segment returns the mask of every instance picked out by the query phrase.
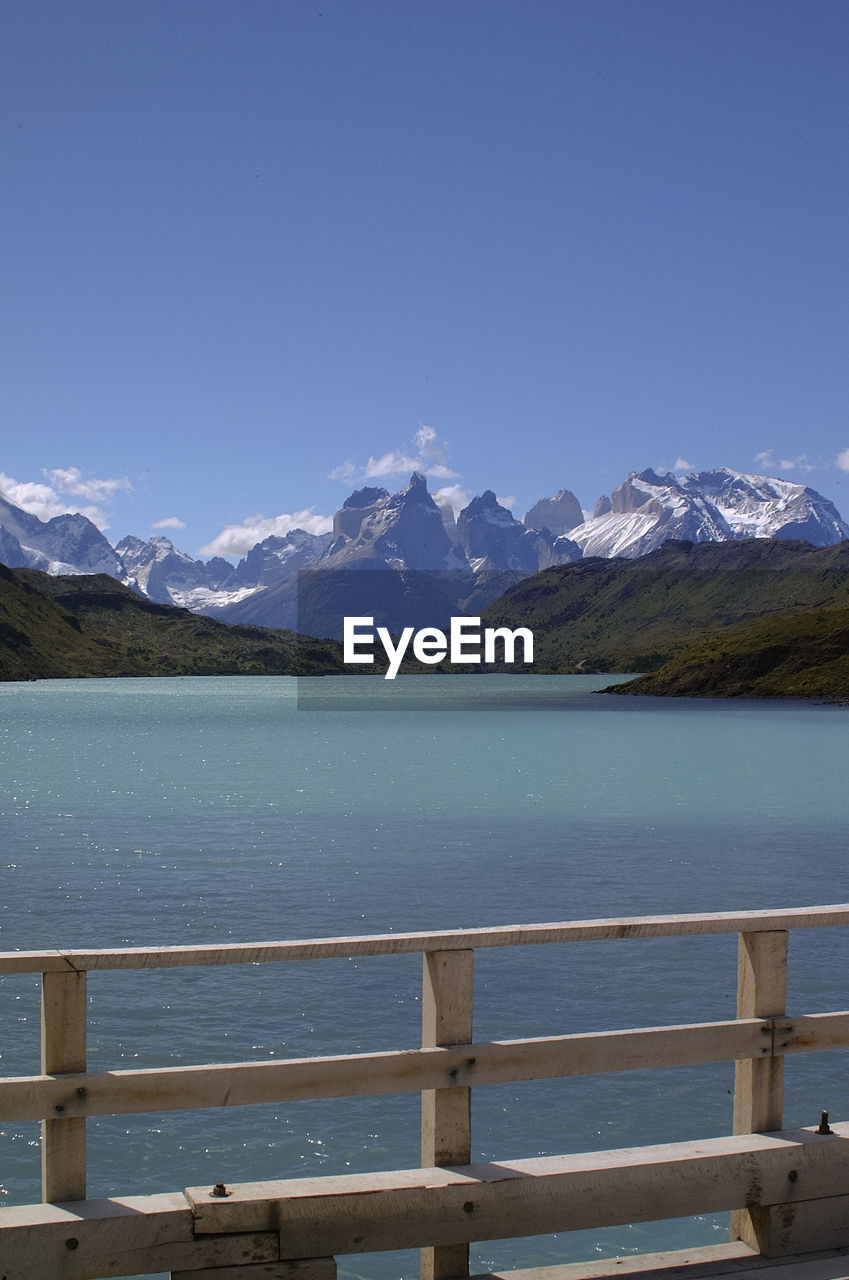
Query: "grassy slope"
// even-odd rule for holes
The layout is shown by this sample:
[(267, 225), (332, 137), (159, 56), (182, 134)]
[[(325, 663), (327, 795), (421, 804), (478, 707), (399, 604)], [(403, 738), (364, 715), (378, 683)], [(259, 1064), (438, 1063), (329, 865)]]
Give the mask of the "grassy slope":
[(669, 696), (732, 697), (819, 697), (843, 701), (849, 699), (849, 604), (834, 608), (770, 618), (729, 628), (725, 632), (685, 648), (656, 672), (612, 688), (609, 692)]
[(694, 545), (672, 542), (640, 560), (591, 560), (551, 569), (523, 581), (484, 612), (485, 625), (530, 626), (535, 636), (536, 671), (654, 671), (694, 639), (722, 632), (738, 622), (849, 603), (849, 542), (815, 550), (807, 544), (764, 540), (736, 543)]
[(0, 565), (0, 680), (89, 676), (316, 674), (344, 671), (339, 644), (300, 637), (291, 632), (252, 627), (230, 627), (184, 610), (149, 602), (105, 575), (52, 577), (34, 570), (9, 570)]

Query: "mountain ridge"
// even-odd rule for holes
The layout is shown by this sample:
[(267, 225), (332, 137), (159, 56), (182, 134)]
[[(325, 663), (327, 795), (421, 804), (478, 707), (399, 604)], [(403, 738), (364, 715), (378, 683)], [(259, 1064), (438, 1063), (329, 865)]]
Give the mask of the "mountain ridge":
[(50, 575), (35, 569), (12, 569), (0, 564), (0, 680), (90, 677), (186, 675), (339, 674), (347, 671), (338, 644), (260, 628), (234, 627), (141, 596), (108, 575)]
[[(151, 599), (229, 622), (297, 628), (297, 573), (303, 569), (339, 570), (356, 569), (468, 573), (481, 583), (491, 574), (510, 573), (524, 578), (554, 566), (592, 560), (643, 557), (671, 540), (728, 542), (767, 537), (783, 541), (804, 538), (814, 545), (832, 545), (849, 537), (849, 528), (830, 501), (803, 485), (723, 468), (680, 476), (634, 471), (610, 494), (598, 499), (593, 516), (586, 519), (573, 493), (564, 489), (534, 505), (520, 522), (490, 489), (475, 497), (456, 515), (435, 503), (423, 475), (414, 472), (408, 485), (394, 494), (383, 488), (369, 487), (351, 493), (334, 517), (332, 534), (314, 535), (298, 528), (255, 544), (236, 565), (220, 557), (196, 561), (161, 535), (145, 540), (129, 534), (114, 546), (82, 515), (65, 515), (43, 522), (0, 497), (0, 557), (13, 567), (35, 567), (54, 574), (105, 572)], [(478, 594), (486, 604), (495, 598), (483, 588)]]

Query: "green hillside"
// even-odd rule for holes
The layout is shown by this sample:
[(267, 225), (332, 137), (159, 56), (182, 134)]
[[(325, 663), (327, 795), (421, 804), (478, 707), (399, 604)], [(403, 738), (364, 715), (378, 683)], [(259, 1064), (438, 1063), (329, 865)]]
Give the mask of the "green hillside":
[(143, 598), (106, 575), (53, 577), (35, 570), (10, 570), (0, 564), (0, 680), (96, 676), (320, 674), (345, 672), (339, 643), (304, 638), (292, 632), (247, 626), (231, 626)]
[(590, 560), (549, 569), (519, 583), (482, 613), (486, 625), (528, 626), (535, 636), (535, 670), (541, 672), (652, 672), (694, 640), (717, 634), (738, 623), (849, 603), (849, 541), (819, 549), (804, 543), (769, 540), (755, 540), (736, 543), (670, 543), (639, 560)]
[(796, 615), (771, 616), (757, 622), (737, 625), (716, 636), (686, 647), (656, 672), (610, 688), (605, 692), (670, 696), (729, 697), (792, 697), (849, 700), (849, 604), (830, 609), (816, 610)]

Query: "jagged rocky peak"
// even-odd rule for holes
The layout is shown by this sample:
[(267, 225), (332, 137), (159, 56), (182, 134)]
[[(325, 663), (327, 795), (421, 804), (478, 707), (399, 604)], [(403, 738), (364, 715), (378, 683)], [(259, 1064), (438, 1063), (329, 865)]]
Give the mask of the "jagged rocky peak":
[(334, 540), (341, 536), (353, 540), (358, 536), (364, 520), (387, 502), (390, 496), (386, 489), (377, 487), (366, 487), (352, 493), (344, 502), (342, 508), (335, 513), (333, 523), (333, 536)]
[(523, 523), (527, 528), (538, 529), (547, 528), (556, 538), (583, 523), (584, 517), (582, 509), (576, 496), (569, 490), (561, 489), (553, 497), (541, 499), (526, 513)]
[(675, 477), (670, 474), (661, 478), (653, 469), (649, 468), (640, 473), (631, 472), (623, 483), (613, 491), (611, 499), (611, 509), (614, 514), (622, 514), (636, 511), (658, 497), (657, 490), (679, 489), (680, 487)]
[(457, 567), (450, 539), (443, 523), (441, 512), (428, 491), (425, 477), (416, 471), (406, 488), (393, 495), (381, 489), (361, 490), (352, 495), (334, 519), (334, 541), (317, 567), (337, 569), (366, 561), (393, 568), (438, 569)]
[(0, 525), (8, 537), (3, 541), (7, 552), (17, 558), (17, 567), (32, 567), (55, 574), (79, 574), (102, 573), (118, 577), (121, 571), (120, 559), (101, 531), (86, 517), (78, 513), (61, 514), (45, 522), (15, 505), (0, 495)]
[(607, 514), (612, 510), (611, 498), (607, 495), (601, 495), (596, 502), (593, 514), (593, 519)]
[(299, 528), (291, 530), (283, 536), (273, 535), (254, 545), (238, 565), (234, 573), (234, 584), (241, 586), (268, 586), (280, 582), (312, 564), (331, 545), (332, 537), (330, 533), (315, 535)]
[(481, 495), (474, 497), (468, 505), (460, 513), (458, 520), (458, 527), (462, 524), (467, 524), (473, 520), (483, 520), (490, 524), (506, 527), (518, 524), (509, 509), (499, 504), (495, 493), (491, 490), (485, 490)]
[[(514, 518), (509, 509), (499, 504), (493, 491), (488, 490), (476, 497), (461, 511), (457, 519), (457, 538), (473, 570), (509, 569), (524, 572), (536, 572), (540, 564), (542, 543), (549, 550), (554, 540), (552, 536), (526, 527)], [(549, 551), (544, 550), (541, 558), (546, 559)]]

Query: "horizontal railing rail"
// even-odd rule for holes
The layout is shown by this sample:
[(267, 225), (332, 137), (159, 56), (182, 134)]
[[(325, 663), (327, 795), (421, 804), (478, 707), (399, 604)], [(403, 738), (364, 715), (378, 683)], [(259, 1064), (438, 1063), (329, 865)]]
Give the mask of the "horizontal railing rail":
[[(41, 973), (42, 992), (41, 1074), (0, 1079), (0, 1120), (42, 1120), (42, 1191), (45, 1202), (85, 1200), (85, 1117), (214, 1108), (323, 1098), (419, 1092), (422, 1098), (421, 1168), (469, 1165), (471, 1150), (470, 1089), (478, 1086), (735, 1060), (734, 1132), (741, 1135), (782, 1129), (782, 1064), (788, 1054), (849, 1047), (849, 1010), (789, 1017), (785, 1010), (788, 931), (849, 925), (849, 904), (783, 910), (686, 914), (291, 941), (165, 947), (9, 952), (0, 954), (0, 974)], [(421, 1047), (323, 1057), (89, 1072), (86, 1063), (86, 974), (96, 971), (232, 965), (417, 953), (423, 956)], [(474, 951), (483, 948), (731, 934), (738, 934), (737, 1018), (732, 1020), (475, 1043), (472, 1033)], [(423, 1254), (423, 1280), (465, 1274), (468, 1262), (467, 1244), (436, 1243)], [(755, 1208), (735, 1213), (734, 1234), (756, 1239)]]
[(849, 1047), (849, 1012), (810, 1015), (796, 1019), (754, 1019), (618, 1030), (506, 1041), (469, 1043), (460, 1046), (250, 1062), (239, 1062), (0, 1078), (0, 1121), (30, 1121), (60, 1115), (64, 1118), (221, 1108), (279, 1102), (393, 1094), (458, 1087), (472, 1087), (700, 1064)]
[(303, 940), (101, 949), (14, 951), (0, 952), (0, 974), (164, 968), (295, 961), (595, 941), (605, 941), (816, 928), (849, 925), (849, 904), (766, 911), (695, 913), (616, 918), (442, 931), (346, 936)]

